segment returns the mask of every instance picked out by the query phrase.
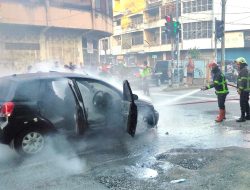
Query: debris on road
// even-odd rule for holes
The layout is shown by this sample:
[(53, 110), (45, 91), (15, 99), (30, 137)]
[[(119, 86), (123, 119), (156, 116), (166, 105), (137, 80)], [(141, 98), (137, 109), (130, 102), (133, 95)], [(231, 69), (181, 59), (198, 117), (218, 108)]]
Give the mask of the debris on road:
[(177, 180), (173, 180), (169, 182), (173, 184), (176, 183), (181, 183), (186, 181), (186, 179), (179, 179)]

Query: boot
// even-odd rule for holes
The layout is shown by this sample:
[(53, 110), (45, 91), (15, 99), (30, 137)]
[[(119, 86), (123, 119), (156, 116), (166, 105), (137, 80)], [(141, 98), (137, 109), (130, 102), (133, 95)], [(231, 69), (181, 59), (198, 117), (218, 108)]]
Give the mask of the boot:
[(246, 114), (248, 115), (245, 117), (246, 120), (250, 120), (250, 114)]
[(245, 117), (240, 117), (240, 118), (235, 121), (237, 122), (245, 122), (246, 121)]
[(250, 115), (249, 104), (247, 104), (246, 107), (246, 115), (245, 119), (248, 120), (250, 120)]
[(226, 119), (225, 114), (226, 114), (226, 110), (224, 109), (223, 111), (222, 109), (223, 119)]
[(237, 122), (245, 122), (246, 120), (245, 116), (245, 112), (243, 112), (242, 111), (241, 116), (240, 118), (235, 121)]
[(225, 114), (224, 110), (220, 109), (219, 111), (219, 115), (217, 117), (215, 121), (218, 122), (222, 122), (224, 118), (224, 112)]

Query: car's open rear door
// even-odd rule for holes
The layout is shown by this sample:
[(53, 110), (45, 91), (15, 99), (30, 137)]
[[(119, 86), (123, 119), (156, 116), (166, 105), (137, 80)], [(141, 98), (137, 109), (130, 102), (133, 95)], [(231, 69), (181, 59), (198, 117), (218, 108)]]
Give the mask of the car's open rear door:
[(129, 84), (127, 80), (126, 79), (123, 83), (123, 105), (122, 109), (123, 117), (124, 121), (123, 121), (128, 133), (133, 137), (135, 134), (137, 123), (137, 117), (138, 113), (137, 111), (137, 107), (134, 101), (134, 96), (131, 89)]

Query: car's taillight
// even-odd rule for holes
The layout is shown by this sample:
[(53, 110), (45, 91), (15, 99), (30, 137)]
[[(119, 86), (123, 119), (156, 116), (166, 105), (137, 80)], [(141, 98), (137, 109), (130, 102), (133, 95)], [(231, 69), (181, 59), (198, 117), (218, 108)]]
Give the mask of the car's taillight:
[(12, 113), (14, 109), (14, 103), (12, 102), (7, 102), (3, 103), (2, 107), (1, 105), (0, 115), (4, 117), (8, 117), (11, 116)]

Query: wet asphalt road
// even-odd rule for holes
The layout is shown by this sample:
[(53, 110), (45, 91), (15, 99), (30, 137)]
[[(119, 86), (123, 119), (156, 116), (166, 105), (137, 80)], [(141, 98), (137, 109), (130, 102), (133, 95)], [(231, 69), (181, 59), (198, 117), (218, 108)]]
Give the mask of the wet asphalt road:
[[(160, 114), (159, 124), (157, 129), (147, 129), (141, 124), (137, 130), (136, 136), (132, 138), (119, 132), (110, 134), (100, 134), (90, 133), (84, 140), (80, 140), (74, 143), (69, 143), (62, 138), (58, 139), (58, 142), (62, 142), (61, 146), (48, 150), (45, 154), (38, 157), (23, 160), (5, 146), (0, 146), (1, 153), (0, 160), (0, 179), (1, 189), (112, 189), (166, 189), (169, 185), (169, 179), (165, 179), (166, 182), (158, 184), (157, 177), (163, 169), (166, 171), (174, 166), (168, 163), (157, 162), (157, 156), (172, 149), (181, 148), (193, 148), (198, 149), (219, 148), (235, 146), (248, 148), (250, 145), (250, 137), (249, 132), (240, 130), (240, 125), (235, 123), (235, 119), (239, 116), (239, 105), (238, 101), (233, 99), (239, 98), (236, 92), (232, 89), (227, 99), (229, 99), (226, 104), (227, 110), (227, 120), (221, 124), (214, 123), (217, 112), (217, 106), (216, 97), (213, 90), (202, 92), (198, 92), (182, 99), (176, 98), (190, 93), (194, 90), (184, 90), (168, 92), (162, 91), (162, 88), (153, 88), (151, 91), (151, 99)], [(250, 123), (250, 121), (241, 125), (246, 128)]]

